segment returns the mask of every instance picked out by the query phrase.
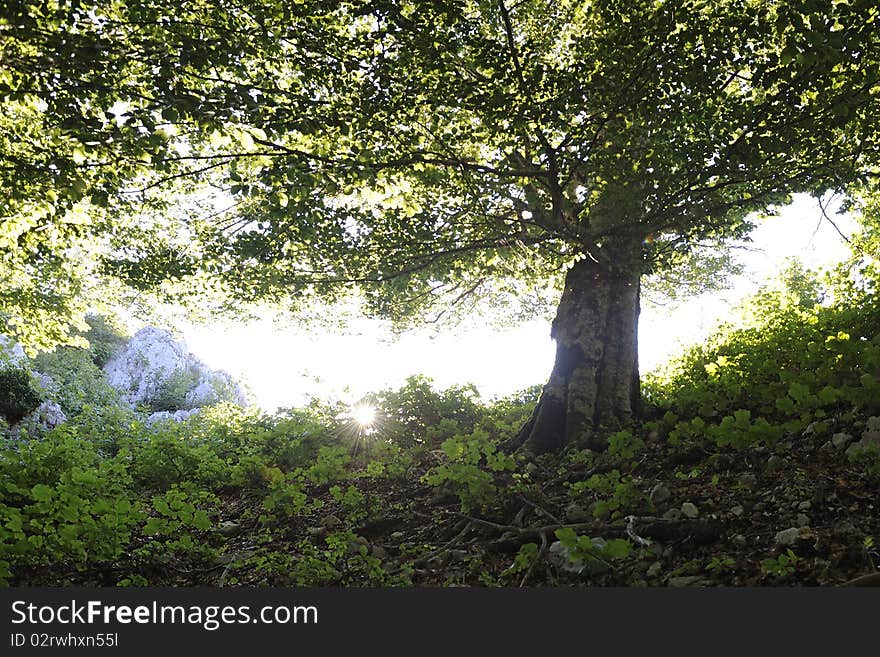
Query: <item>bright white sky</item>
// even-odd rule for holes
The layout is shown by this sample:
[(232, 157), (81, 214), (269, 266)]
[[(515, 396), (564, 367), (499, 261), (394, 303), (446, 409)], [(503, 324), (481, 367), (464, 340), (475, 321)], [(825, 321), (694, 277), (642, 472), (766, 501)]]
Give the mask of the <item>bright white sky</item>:
[[(417, 332), (406, 334), (396, 341), (378, 328), (379, 324), (362, 321), (347, 336), (277, 327), (268, 317), (256, 323), (184, 327), (182, 334), (191, 350), (213, 368), (226, 370), (249, 387), (257, 403), (266, 409), (303, 404), (309, 395), (352, 403), (370, 391), (401, 385), (407, 376), (425, 373), (441, 388), (456, 384), (473, 383), (485, 398), (511, 393), (546, 380), (553, 365), (554, 346), (549, 337), (549, 322), (537, 321), (503, 331), (473, 330), (436, 336)], [(669, 310), (643, 304), (640, 320), (640, 365), (643, 372), (653, 369), (685, 345), (703, 339), (718, 321), (724, 319), (736, 302), (775, 275), (788, 257), (798, 257), (806, 266), (819, 267), (838, 261), (847, 255), (846, 244), (823, 216), (814, 198), (800, 196), (778, 216), (759, 223), (748, 250), (739, 255), (746, 267), (745, 275), (735, 278), (733, 290), (696, 297)], [(828, 212), (845, 234), (852, 232), (853, 221)]]

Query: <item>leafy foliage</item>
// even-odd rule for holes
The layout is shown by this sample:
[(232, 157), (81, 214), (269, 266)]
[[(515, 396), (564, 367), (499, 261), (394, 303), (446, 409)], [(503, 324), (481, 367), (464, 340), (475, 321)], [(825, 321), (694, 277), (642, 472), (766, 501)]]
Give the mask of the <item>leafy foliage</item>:
[(22, 368), (11, 368), (0, 371), (0, 417), (4, 418), (10, 425), (14, 425), (37, 407), (41, 401), (38, 391), (34, 388), (30, 373)]
[[(765, 288), (744, 307), (745, 325), (723, 327), (709, 342), (691, 349), (663, 373), (649, 376), (644, 390), (648, 399), (666, 413), (663, 419), (671, 443), (700, 443), (707, 440), (720, 446), (731, 445), (740, 449), (753, 445), (774, 443), (785, 434), (804, 430), (810, 423), (853, 408), (868, 414), (880, 412), (877, 394), (880, 390), (880, 316), (875, 297), (863, 292), (847, 293), (848, 279), (829, 279), (822, 289), (818, 280), (801, 271), (800, 284), (775, 289)], [(818, 304), (820, 291), (829, 298), (840, 297), (839, 302)]]

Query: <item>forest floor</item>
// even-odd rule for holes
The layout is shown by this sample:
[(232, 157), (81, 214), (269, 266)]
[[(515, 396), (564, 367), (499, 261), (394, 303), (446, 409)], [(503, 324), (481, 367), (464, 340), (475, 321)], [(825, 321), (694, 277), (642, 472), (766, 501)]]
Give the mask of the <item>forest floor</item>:
[[(201, 559), (194, 556), (172, 560), (144, 575), (154, 585), (195, 586), (330, 584), (352, 586), (706, 586), (833, 586), (851, 583), (880, 585), (878, 484), (876, 478), (845, 455), (845, 450), (864, 428), (864, 421), (845, 427), (830, 419), (811, 424), (800, 436), (773, 445), (740, 450), (673, 447), (655, 435), (630, 461), (609, 453), (575, 452), (524, 461), (519, 471), (495, 473), (496, 491), (492, 504), (463, 511), (460, 497), (448, 486), (429, 486), (419, 477), (442, 459), (438, 453), (426, 451), (405, 477), (362, 478), (311, 486), (307, 493), (313, 502), (307, 511), (282, 520), (265, 518), (260, 498), (239, 490), (220, 495), (219, 516), (204, 540), (213, 547)], [(81, 573), (57, 579), (55, 583), (112, 584), (121, 573)], [(612, 539), (626, 539), (631, 547), (622, 554), (605, 548)], [(346, 485), (356, 488), (354, 499), (341, 492)], [(592, 539), (575, 547), (573, 535)], [(592, 480), (590, 489), (576, 484)], [(44, 584), (46, 576), (30, 573)]]

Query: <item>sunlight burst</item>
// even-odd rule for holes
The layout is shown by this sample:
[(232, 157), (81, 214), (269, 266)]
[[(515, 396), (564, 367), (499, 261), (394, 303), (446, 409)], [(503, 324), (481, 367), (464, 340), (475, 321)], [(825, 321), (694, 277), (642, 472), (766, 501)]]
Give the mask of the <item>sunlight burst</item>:
[(355, 422), (360, 426), (364, 428), (372, 426), (376, 419), (376, 409), (372, 406), (365, 404), (360, 404), (352, 407), (351, 415)]

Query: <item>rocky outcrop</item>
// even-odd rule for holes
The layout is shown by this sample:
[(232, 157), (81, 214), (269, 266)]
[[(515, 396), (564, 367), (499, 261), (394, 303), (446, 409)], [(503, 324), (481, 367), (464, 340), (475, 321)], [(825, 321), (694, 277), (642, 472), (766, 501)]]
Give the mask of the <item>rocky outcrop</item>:
[(22, 346), (7, 336), (0, 334), (0, 369), (27, 367), (27, 358)]
[(851, 444), (846, 450), (846, 455), (852, 458), (858, 457), (868, 452), (880, 453), (880, 416), (868, 417), (867, 426), (859, 441)]
[(67, 417), (62, 408), (55, 401), (43, 401), (37, 409), (24, 418), (10, 430), (10, 435), (15, 438), (20, 438), (23, 432), (30, 437), (38, 436), (58, 426), (66, 421)]
[(146, 406), (156, 412), (189, 410), (225, 401), (245, 406), (246, 398), (241, 388), (229, 374), (211, 369), (192, 354), (183, 341), (174, 339), (169, 331), (153, 327), (147, 327), (137, 332), (120, 352), (115, 355), (104, 367), (108, 383), (119, 392), (123, 400), (133, 407)]
[(188, 410), (166, 411), (158, 411), (151, 414), (146, 418), (146, 424), (150, 426), (159, 422), (167, 421), (182, 422), (196, 415), (201, 411), (200, 407)]

